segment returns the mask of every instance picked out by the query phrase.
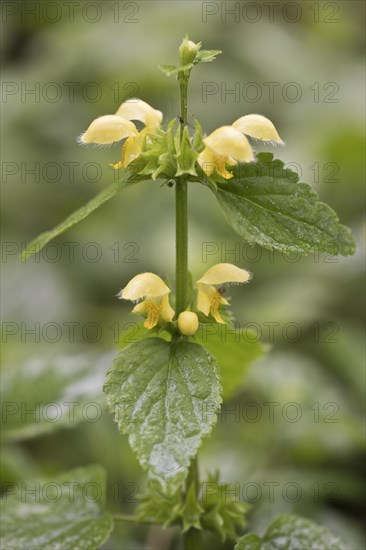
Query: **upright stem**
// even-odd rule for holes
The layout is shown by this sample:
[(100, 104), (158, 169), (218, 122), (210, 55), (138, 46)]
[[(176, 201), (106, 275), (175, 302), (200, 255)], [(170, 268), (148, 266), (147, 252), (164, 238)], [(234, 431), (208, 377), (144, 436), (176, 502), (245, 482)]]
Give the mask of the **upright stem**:
[(188, 103), (188, 89), (189, 71), (185, 72), (181, 72), (178, 78), (180, 89), (180, 115), (182, 120), (181, 133), (182, 135), (183, 126), (187, 123)]
[[(177, 315), (186, 309), (187, 305), (188, 267), (188, 194), (187, 178), (184, 176), (177, 178), (175, 186), (176, 194), (176, 311)], [(184, 127), (187, 121), (187, 112), (188, 90), (189, 71), (182, 71), (178, 77), (180, 92), (180, 106), (181, 126), (180, 135), (182, 140)], [(184, 550), (202, 550), (202, 535), (200, 531), (194, 528), (190, 528), (183, 536), (183, 546)], [(193, 482), (198, 493), (199, 488), (198, 465), (197, 456), (191, 463), (186, 482), (186, 494)]]
[(176, 311), (177, 315), (186, 309), (187, 303), (186, 304), (188, 273), (188, 217), (187, 194), (187, 181), (183, 178), (179, 178), (176, 182), (175, 188), (176, 192)]
[(190, 529), (184, 533), (183, 538), (183, 546), (184, 550), (201, 550), (203, 549), (202, 540), (202, 535), (201, 531), (194, 528)]
[[(177, 315), (186, 309), (187, 305), (188, 260), (188, 211), (187, 198), (188, 200), (187, 178), (183, 176), (177, 179), (175, 187), (176, 191), (176, 311)], [(180, 90), (181, 124), (181, 129), (180, 134), (182, 139), (183, 131), (183, 127), (186, 122), (187, 114), (188, 88), (188, 83), (189, 75), (186, 71), (182, 71), (178, 76)]]

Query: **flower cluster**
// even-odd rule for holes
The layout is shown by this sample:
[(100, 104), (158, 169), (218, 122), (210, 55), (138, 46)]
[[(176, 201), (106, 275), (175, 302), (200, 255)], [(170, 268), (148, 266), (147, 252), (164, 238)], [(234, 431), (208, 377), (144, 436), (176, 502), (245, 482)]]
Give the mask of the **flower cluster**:
[[(160, 328), (173, 321), (175, 312), (171, 306), (169, 300), (170, 289), (158, 275), (148, 272), (137, 275), (130, 280), (126, 287), (122, 289), (118, 295), (120, 299), (137, 302), (131, 313), (143, 315), (145, 319), (144, 325), (148, 330), (158, 326)], [(211, 267), (196, 283), (197, 291), (196, 311), (214, 319), (218, 323), (226, 323), (219, 312), (219, 307), (228, 305), (228, 301), (223, 297), (224, 285), (246, 283), (252, 278), (249, 272), (234, 265), (226, 263), (221, 263)], [(199, 328), (199, 319), (196, 312), (188, 310), (180, 313), (177, 322), (178, 327), (181, 333), (187, 336), (193, 336)]]
[[(86, 144), (108, 145), (125, 140), (122, 146), (122, 159), (110, 165), (115, 169), (126, 168), (131, 162), (141, 156), (145, 158), (146, 165), (141, 174), (150, 175), (154, 178), (158, 176), (170, 178), (186, 173), (195, 176), (197, 164), (206, 176), (217, 175), (226, 180), (234, 176), (227, 168), (235, 166), (239, 162), (246, 163), (254, 161), (254, 153), (248, 137), (274, 144), (283, 144), (273, 123), (264, 116), (257, 114), (246, 115), (238, 119), (230, 126), (219, 127), (206, 137), (202, 136), (199, 123), (197, 124), (195, 136), (191, 139), (186, 127), (183, 142), (180, 138), (179, 127), (176, 137), (173, 133), (175, 120), (170, 123), (166, 132), (160, 128), (163, 115), (144, 101), (134, 98), (123, 103), (114, 115), (106, 115), (95, 119), (80, 137), (78, 142)], [(144, 126), (140, 132), (132, 121), (140, 121)]]

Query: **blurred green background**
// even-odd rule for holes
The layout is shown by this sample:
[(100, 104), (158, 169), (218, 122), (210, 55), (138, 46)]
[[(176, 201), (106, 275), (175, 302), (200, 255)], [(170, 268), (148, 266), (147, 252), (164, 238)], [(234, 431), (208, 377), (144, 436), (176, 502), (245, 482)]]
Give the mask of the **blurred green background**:
[[(213, 434), (200, 451), (202, 473), (219, 468), (223, 482), (239, 483), (241, 496), (252, 502), (251, 528), (260, 530), (282, 511), (300, 513), (328, 526), (350, 543), (347, 548), (363, 548), (364, 482), (363, 406), (364, 402), (363, 340), (364, 264), (363, 240), (364, 168), (364, 5), (362, 1), (310, 2), (198, 2), (194, 1), (90, 2), (64, 2), (3, 2), (2, 115), (3, 357), (9, 369), (20, 368), (17, 379), (9, 382), (10, 402), (19, 383), (15, 401), (22, 402), (35, 391), (30, 362), (41, 356), (51, 363), (55, 358), (85, 351), (92, 358), (116, 349), (117, 336), (132, 321), (129, 304), (118, 302), (116, 294), (134, 274), (146, 270), (174, 277), (174, 192), (159, 182), (145, 182), (127, 190), (59, 238), (40, 255), (21, 263), (16, 257), (22, 246), (40, 232), (57, 224), (114, 179), (108, 163), (120, 160), (120, 148), (81, 148), (75, 140), (97, 116), (115, 112), (122, 101), (136, 95), (164, 112), (165, 123), (179, 114), (178, 89), (175, 77), (167, 78), (156, 67), (161, 63), (176, 63), (178, 47), (185, 33), (208, 49), (224, 51), (214, 63), (199, 66), (192, 74), (189, 93), (190, 122), (199, 117), (206, 133), (247, 113), (260, 113), (272, 119), (286, 145), (274, 153), (316, 188), (321, 198), (337, 211), (342, 222), (352, 227), (359, 248), (355, 256), (346, 258), (317, 255), (304, 258), (288, 257), (247, 246), (230, 230), (208, 190), (193, 183), (190, 192), (190, 268), (195, 279), (217, 262), (230, 261), (253, 271), (253, 281), (247, 287), (231, 289), (232, 301), (238, 322), (245, 328), (250, 323), (262, 340), (271, 344), (270, 354), (249, 367), (242, 384), (229, 400)], [(107, 412), (97, 422), (85, 421), (77, 425), (55, 423), (49, 434), (46, 429), (9, 437), (5, 442), (2, 462), (3, 482), (53, 474), (94, 461), (108, 468), (110, 507), (125, 512), (133, 511), (135, 494), (143, 490), (145, 479), (127, 444), (127, 437), (121, 437)], [(127, 548), (163, 548), (167, 539), (158, 530), (120, 525), (105, 548)], [(99, 366), (98, 385), (92, 370), (93, 399), (102, 400), (99, 389), (110, 359)], [(269, 416), (270, 402), (274, 408), (274, 417)]]

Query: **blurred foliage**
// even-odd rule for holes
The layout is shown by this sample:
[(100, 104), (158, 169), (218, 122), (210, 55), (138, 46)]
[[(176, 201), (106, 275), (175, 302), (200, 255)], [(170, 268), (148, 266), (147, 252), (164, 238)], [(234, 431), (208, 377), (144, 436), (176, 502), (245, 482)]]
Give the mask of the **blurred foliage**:
[[(363, 548), (361, 524), (364, 513), (363, 382), (363, 238), (364, 160), (363, 1), (337, 1), (336, 23), (327, 21), (331, 13), (324, 2), (319, 2), (319, 23), (307, 2), (297, 2), (302, 11), (298, 21), (291, 23), (283, 15), (286, 1), (274, 10), (274, 22), (268, 20), (268, 2), (258, 2), (262, 15), (257, 22), (228, 15), (222, 22), (222, 7), (241, 3), (216, 3), (219, 12), (203, 21), (202, 2), (150, 1), (132, 3), (137, 5), (136, 22), (122, 21), (131, 13), (131, 2), (100, 2), (102, 16), (95, 24), (82, 18), (80, 1), (72, 23), (64, 10), (60, 21), (18, 13), (3, 18), (3, 137), (2, 229), (4, 282), (3, 289), (4, 357), (14, 364), (26, 364), (26, 359), (75, 354), (81, 350), (97, 356), (114, 350), (122, 330), (134, 330), (128, 304), (119, 303), (115, 294), (135, 273), (147, 270), (174, 277), (174, 199), (172, 190), (158, 181), (139, 184), (126, 191), (55, 241), (41, 255), (21, 264), (17, 258), (22, 246), (40, 232), (49, 229), (114, 180), (107, 163), (120, 159), (119, 149), (81, 148), (75, 139), (99, 114), (112, 113), (128, 95), (135, 94), (164, 112), (165, 121), (178, 115), (178, 89), (174, 77), (166, 78), (157, 68), (160, 63), (175, 63), (175, 50), (186, 32), (205, 47), (224, 51), (214, 63), (201, 66), (192, 76), (189, 99), (190, 123), (198, 116), (206, 133), (247, 113), (260, 112), (274, 121), (287, 146), (275, 155), (300, 173), (300, 180), (313, 184), (321, 198), (336, 210), (342, 223), (350, 225), (359, 244), (356, 255), (347, 259), (315, 254), (306, 258), (267, 252), (239, 241), (221, 215), (214, 200), (203, 187), (193, 183), (190, 190), (190, 267), (194, 280), (209, 266), (220, 261), (234, 262), (253, 271), (253, 281), (244, 288), (231, 288), (233, 309), (243, 331), (253, 329), (262, 340), (271, 344), (271, 354), (245, 371), (245, 378), (224, 408), (212, 438), (203, 444), (201, 466), (203, 473), (219, 467), (221, 479), (233, 485), (252, 506), (249, 516), (250, 529), (261, 534), (270, 521), (280, 513), (295, 513), (308, 516), (350, 542), (350, 548)], [(97, 422), (88, 421), (38, 437), (3, 447), (2, 483), (54, 474), (95, 461), (107, 468), (109, 506), (118, 512), (132, 512), (146, 482), (125, 438), (121, 436), (106, 411)], [(137, 547), (165, 548), (174, 534), (121, 523), (106, 548)], [(287, 84), (295, 82), (303, 95), (293, 103), (284, 97)], [(252, 99), (247, 83), (256, 83), (262, 93), (257, 102)], [(269, 96), (268, 82), (276, 83), (273, 102)], [(240, 97), (224, 93), (239, 85)], [(209, 82), (217, 92), (202, 96)], [(112, 6), (119, 5), (120, 15), (115, 23)], [(75, 83), (74, 97), (69, 97), (69, 83)], [(336, 102), (325, 101), (334, 89)], [(33, 2), (14, 2), (15, 9)], [(62, 90), (59, 99), (53, 100), (54, 90)], [(36, 96), (23, 91), (40, 88)], [(36, 335), (26, 334), (26, 329), (35, 329)], [(91, 101), (96, 89), (101, 97)]]

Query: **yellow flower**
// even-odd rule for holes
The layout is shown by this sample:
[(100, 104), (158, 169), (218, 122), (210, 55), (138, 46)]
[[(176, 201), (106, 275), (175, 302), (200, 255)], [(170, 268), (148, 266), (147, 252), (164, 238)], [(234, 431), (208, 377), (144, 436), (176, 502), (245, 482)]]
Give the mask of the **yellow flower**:
[(254, 114), (244, 116), (235, 121), (231, 126), (224, 126), (217, 129), (204, 139), (205, 148), (199, 155), (197, 160), (203, 171), (209, 176), (215, 171), (225, 179), (233, 178), (233, 174), (226, 169), (226, 165), (231, 166), (235, 166), (238, 161), (243, 162), (250, 162), (254, 160), (254, 153), (246, 135), (259, 140), (275, 143), (284, 144), (279, 136), (275, 127), (271, 121), (262, 115)]
[(224, 126), (217, 129), (204, 139), (205, 148), (198, 157), (197, 161), (205, 173), (209, 176), (215, 171), (225, 179), (229, 179), (233, 177), (231, 173), (227, 171), (225, 165), (234, 166), (238, 161), (243, 162), (251, 162), (255, 158), (249, 142), (245, 136), (238, 130), (230, 126)]
[[(140, 155), (145, 137), (149, 134), (154, 132), (159, 126), (162, 120), (162, 113), (154, 109), (144, 101), (137, 99), (130, 99), (122, 104), (114, 115), (107, 115), (99, 117), (92, 122), (84, 134), (80, 135), (79, 142), (85, 144), (93, 143), (103, 145), (117, 142), (127, 138), (122, 147), (122, 161), (111, 165), (114, 169), (124, 168)], [(140, 132), (132, 121), (135, 120), (142, 122), (145, 126)]]
[(193, 312), (189, 311), (184, 311), (179, 314), (178, 319), (178, 326), (181, 333), (186, 336), (193, 336), (197, 331), (199, 326), (199, 322), (197, 314)]
[(228, 305), (227, 301), (222, 294), (222, 286), (231, 283), (245, 283), (249, 281), (251, 277), (249, 272), (231, 264), (225, 263), (220, 263), (209, 269), (196, 283), (198, 290), (197, 309), (207, 316), (211, 313), (217, 323), (226, 323), (219, 314), (219, 305)]
[(162, 320), (166, 322), (171, 322), (175, 313), (171, 307), (169, 301), (169, 297), (170, 289), (159, 276), (153, 273), (147, 272), (135, 276), (119, 294), (119, 298), (139, 302), (132, 310), (133, 313), (147, 315), (144, 325), (147, 329), (151, 329), (157, 325)]

